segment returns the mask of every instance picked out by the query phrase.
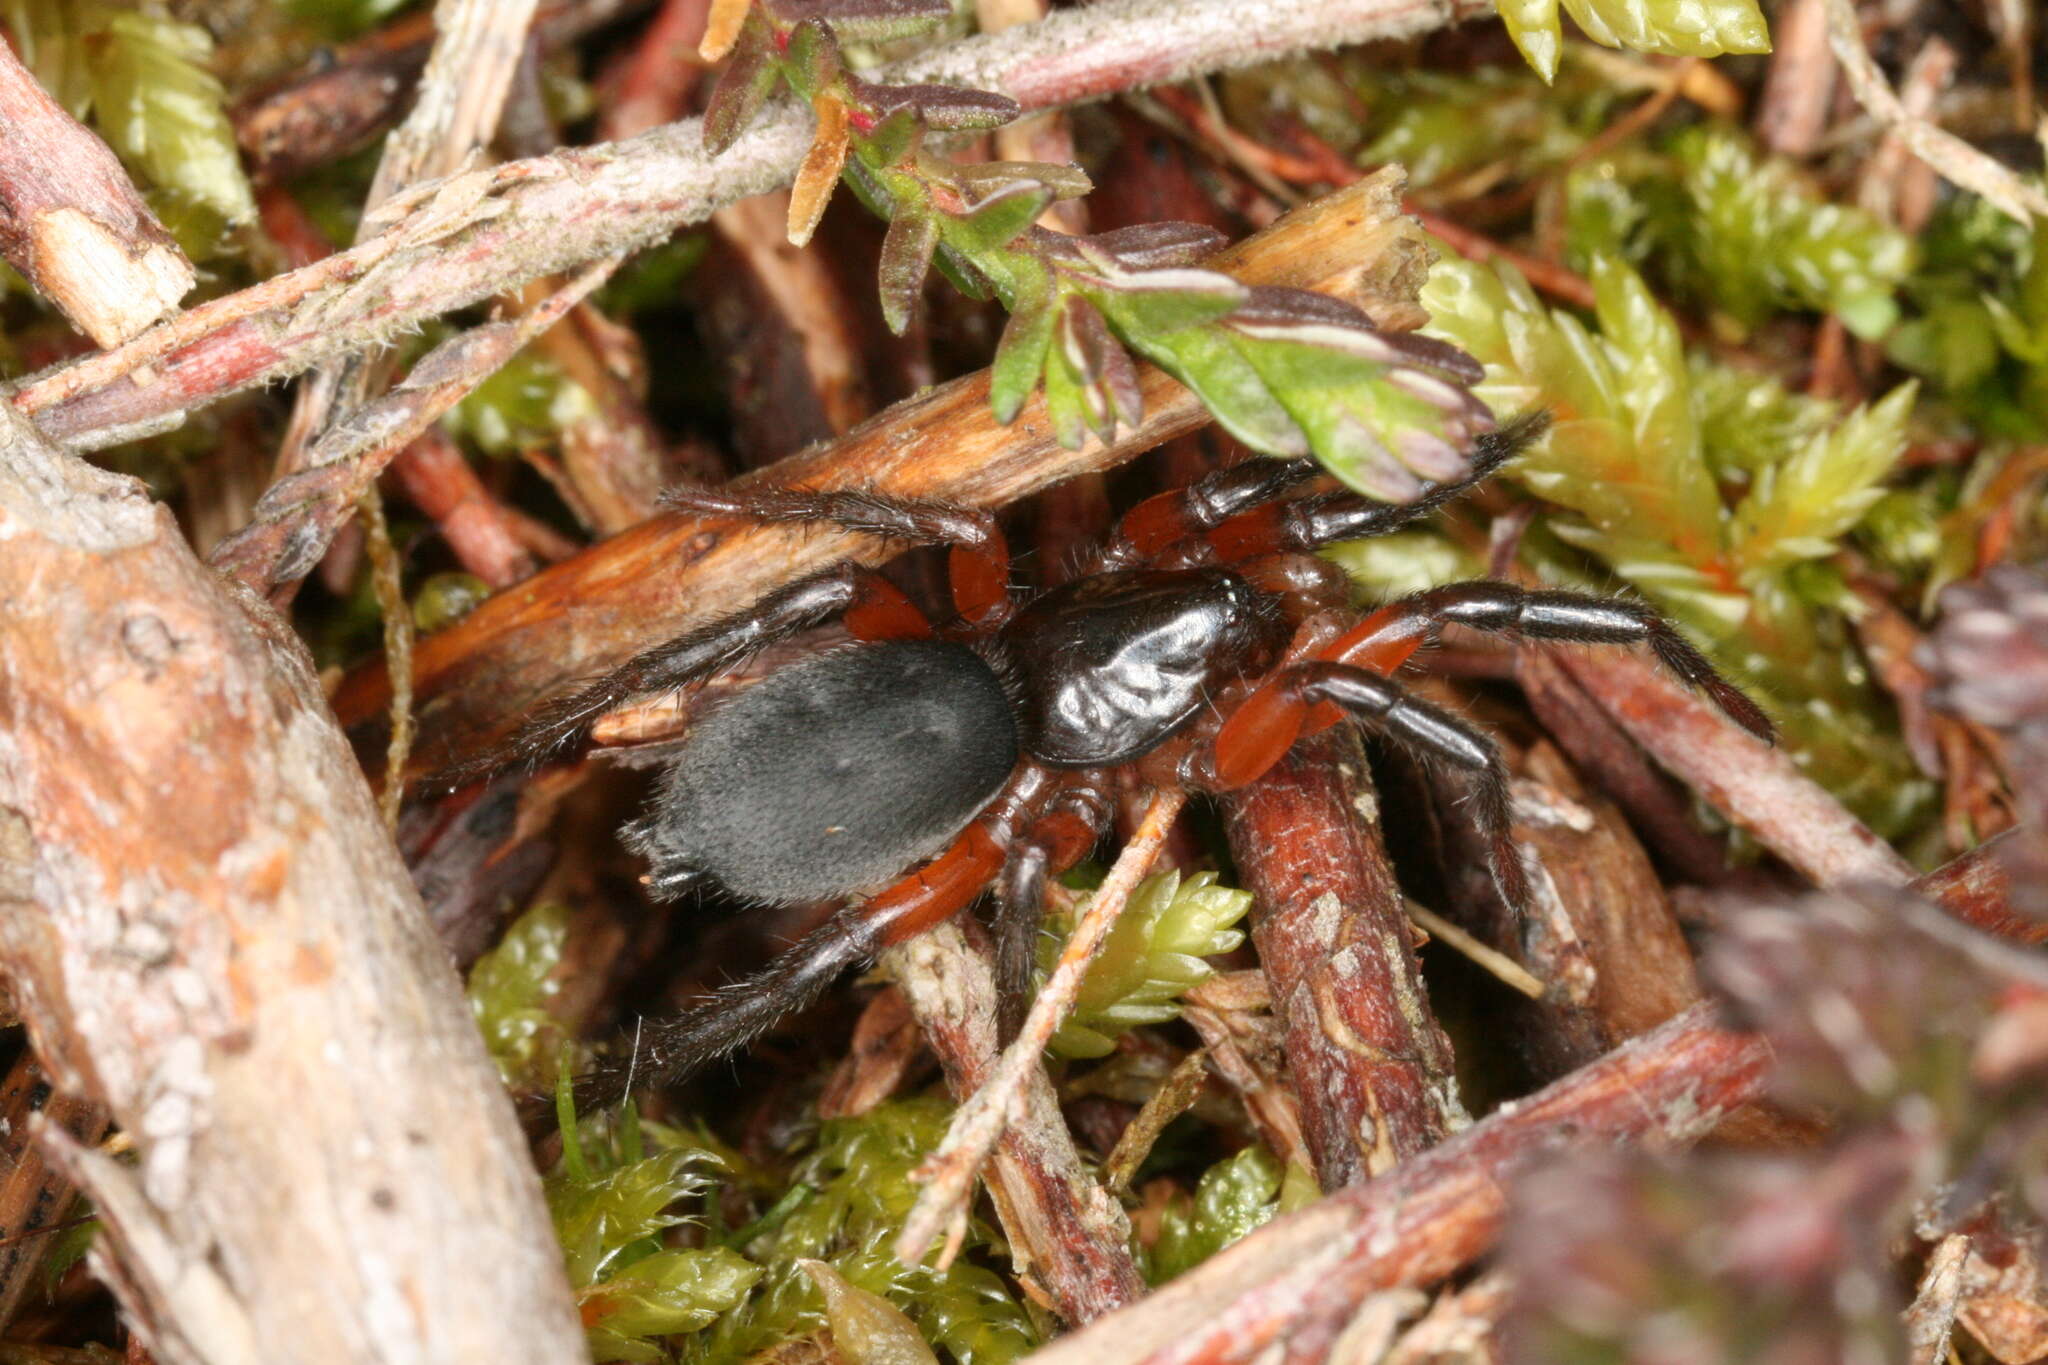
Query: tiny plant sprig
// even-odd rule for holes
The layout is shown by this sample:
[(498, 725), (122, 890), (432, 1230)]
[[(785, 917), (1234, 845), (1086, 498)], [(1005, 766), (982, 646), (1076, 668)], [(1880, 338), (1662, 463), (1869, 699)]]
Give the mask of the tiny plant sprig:
[(1315, 455), (1336, 477), (1367, 495), (1400, 502), (1465, 469), (1463, 450), (1493, 419), (1469, 389), (1483, 370), (1460, 350), (1425, 338), (1381, 332), (1359, 308), (1313, 291), (1244, 284), (1198, 263), (1223, 243), (1213, 230), (1186, 223), (1151, 224), (1071, 238), (1035, 225), (1049, 204), (1087, 194), (1091, 182), (1077, 166), (1033, 162), (955, 163), (929, 146), (927, 136), (990, 129), (1019, 117), (1020, 107), (1005, 96), (949, 86), (876, 84), (849, 69), (839, 42), (885, 42), (928, 28), (951, 13), (945, 0), (723, 0), (714, 5), (702, 53), (710, 60), (732, 57), (712, 96), (703, 129), (713, 151), (729, 147), (778, 86), (785, 83), (817, 113), (817, 133), (792, 191), (788, 235), (799, 245), (809, 239), (838, 180), (888, 223), (878, 275), (884, 319), (899, 333), (907, 326), (932, 264), (972, 298), (996, 297), (1010, 313), (991, 371), (991, 405), (998, 422), (1010, 423), (1041, 386), (1051, 427), (1061, 444), (1077, 448), (1090, 432), (1105, 440), (1143, 418), (1136, 353), (1187, 385), (1227, 431), (1258, 452), (1279, 456)]

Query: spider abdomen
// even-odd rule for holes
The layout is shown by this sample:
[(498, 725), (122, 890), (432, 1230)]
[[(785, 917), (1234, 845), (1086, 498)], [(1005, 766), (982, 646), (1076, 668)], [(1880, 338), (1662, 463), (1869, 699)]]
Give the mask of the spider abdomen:
[(743, 899), (782, 903), (837, 897), (887, 882), (917, 860), (937, 852), (991, 800), (1016, 763), (1018, 741), (1010, 704), (991, 666), (965, 646), (932, 640), (860, 644), (826, 652), (773, 674), (698, 722), (661, 783), (649, 814), (627, 829), (628, 843), (652, 862), (651, 885), (659, 891), (706, 874)]

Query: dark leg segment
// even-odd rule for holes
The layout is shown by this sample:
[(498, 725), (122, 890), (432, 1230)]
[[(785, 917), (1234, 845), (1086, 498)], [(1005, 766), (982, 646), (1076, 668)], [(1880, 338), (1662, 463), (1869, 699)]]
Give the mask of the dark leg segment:
[(755, 976), (722, 989), (713, 1001), (674, 1018), (645, 1022), (635, 1057), (607, 1059), (578, 1079), (575, 1092), (579, 1113), (622, 1100), (627, 1084), (657, 1086), (677, 1083), (719, 1058), (745, 1045), (783, 1018), (808, 1006), (845, 970), (952, 917), (983, 892), (1002, 866), (1002, 849), (980, 820), (965, 830), (946, 851), (869, 900), (849, 905)]
[(924, 545), (953, 546), (950, 568), (956, 610), (970, 624), (991, 624), (1007, 613), (1009, 561), (1007, 545), (994, 516), (986, 511), (933, 501), (897, 498), (863, 491), (820, 491), (772, 488), (745, 489), (681, 487), (664, 493), (664, 502), (671, 507), (711, 515), (731, 515), (769, 523), (828, 522), (846, 530)]
[(769, 646), (824, 623), (843, 612), (851, 614), (868, 604), (889, 615), (906, 631), (913, 623), (899, 614), (911, 605), (888, 583), (865, 569), (848, 563), (800, 580), (767, 595), (752, 607), (642, 652), (592, 685), (543, 705), (509, 736), (482, 754), (437, 773), (429, 782), (452, 789), (507, 767), (535, 765), (580, 743), (596, 719), (638, 695), (672, 689), (736, 665)]
[(1497, 430), (1483, 434), (1474, 443), (1470, 472), (1458, 479), (1426, 485), (1420, 495), (1407, 503), (1386, 504), (1347, 492), (1259, 506), (1212, 528), (1207, 534), (1218, 558), (1226, 563), (1277, 553), (1308, 553), (1329, 544), (1390, 534), (1430, 515), (1486, 479), (1549, 430), (1551, 414), (1539, 410), (1519, 416)]
[(1310, 663), (1286, 670), (1278, 681), (1307, 707), (1326, 702), (1375, 727), (1391, 740), (1429, 759), (1445, 762), (1469, 775), (1475, 818), (1486, 840), (1492, 874), (1505, 900), (1519, 911), (1528, 901), (1527, 879), (1511, 833), (1511, 803), (1508, 771), (1494, 742), (1463, 719), (1411, 695), (1391, 679), (1370, 671), (1331, 663)]
[(1450, 585), (1414, 595), (1378, 613), (1395, 632), (1405, 623), (1431, 639), (1443, 623), (1455, 623), (1479, 630), (1523, 639), (1598, 644), (1648, 644), (1668, 670), (1705, 693), (1732, 719), (1768, 743), (1775, 735), (1771, 722), (1748, 696), (1723, 678), (1705, 657), (1653, 609), (1628, 599), (1557, 590), (1528, 590), (1506, 582), (1486, 581)]
[(996, 885), (996, 977), (999, 990), (999, 1034), (1005, 1045), (1014, 1037), (1034, 992), (1037, 943), (1042, 923), (1046, 879), (1076, 865), (1094, 846), (1109, 823), (1112, 808), (1106, 794), (1093, 787), (1075, 787), (1061, 793), (1012, 846)]

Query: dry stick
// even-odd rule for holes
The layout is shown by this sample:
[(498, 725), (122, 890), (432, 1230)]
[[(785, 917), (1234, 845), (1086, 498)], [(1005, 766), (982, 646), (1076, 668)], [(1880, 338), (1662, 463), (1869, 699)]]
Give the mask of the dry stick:
[[(1130, 1226), (1122, 1208), (1090, 1174), (1076, 1149), (1050, 1082), (1041, 1069), (1033, 1068), (1026, 1082), (1020, 1111), (1003, 1136), (988, 1170), (988, 1186), (1021, 1275), (1040, 1280), (1060, 1315), (1075, 1326), (1141, 1298), (1145, 1287), (1129, 1248)], [(902, 989), (926, 1039), (939, 1058), (955, 1101), (965, 1100), (989, 1081), (997, 1060), (996, 991), (991, 968), (958, 925), (948, 923), (890, 951), (883, 959)]]
[(193, 267), (144, 202), (107, 145), (73, 119), (39, 87), (5, 40), (0, 38), (0, 214), (0, 255), (101, 348), (124, 342), (173, 309), (194, 282)]
[(462, 333), (424, 356), (397, 387), (355, 409), (308, 451), (308, 467), (272, 485), (258, 500), (249, 525), (220, 542), (208, 562), (255, 591), (266, 592), (310, 573), (361, 496), (395, 455), (511, 357), (607, 278), (618, 262), (613, 259), (591, 266), (548, 300), (514, 320), (487, 324)]
[[(847, 557), (878, 563), (896, 551), (889, 543), (824, 528), (757, 525), (669, 513), (603, 543), (528, 580), (521, 592), (492, 598), (462, 621), (419, 642), (416, 676), (424, 759), (443, 763), (507, 728), (540, 699), (570, 683), (603, 673), (646, 646), (751, 603), (775, 587)], [(1011, 427), (998, 426), (989, 414), (987, 371), (940, 386), (894, 407), (837, 442), (782, 461), (756, 475), (763, 483), (871, 490), (997, 508), (1080, 473), (1109, 468), (1209, 420), (1194, 396), (1155, 369), (1140, 367), (1145, 419), (1107, 446), (1091, 440), (1079, 451), (1058, 447), (1036, 397)], [(1423, 315), (1412, 303), (1427, 264), (1420, 235), (1398, 209), (1398, 175), (1382, 173), (1287, 217), (1209, 262), (1247, 282), (1324, 289), (1361, 306), (1389, 328), (1413, 328)], [(388, 680), (375, 667), (348, 678), (334, 699), (344, 725), (367, 721), (388, 704)]]
[(2048, 216), (2048, 194), (2025, 183), (1996, 160), (1961, 139), (1908, 112), (1865, 47), (1854, 0), (1827, 0), (1829, 41), (1856, 98), (1868, 113), (1905, 143), (1910, 150), (1955, 185), (1974, 192), (2021, 223)]
[[(324, 167), (370, 141), (405, 108), (436, 37), (433, 13), (415, 9), (356, 41), (320, 51), (294, 73), (249, 95), (228, 112), (254, 176), (269, 183), (290, 179), (305, 171)], [(543, 54), (556, 51), (645, 4), (648, 0), (547, 0), (532, 21), (532, 33)]]
[(1269, 1223), (1137, 1304), (1056, 1342), (1033, 1357), (1034, 1365), (1205, 1365), (1251, 1361), (1293, 1332), (1303, 1309), (1357, 1304), (1379, 1290), (1430, 1285), (1468, 1264), (1491, 1246), (1502, 1223), (1510, 1174), (1525, 1160), (1564, 1146), (1633, 1141), (1663, 1148), (1687, 1144), (1710, 1132), (1727, 1114), (1763, 1096), (1771, 1054), (1763, 1040), (1717, 1028), (1709, 1007), (1698, 1006), (1528, 1098), (1509, 1105), (1376, 1180), (1342, 1189), (1308, 1208)]
[(62, 453), (11, 412), (0, 411), (0, 660), (0, 962), (54, 1083), (103, 1104), (135, 1144), (136, 1164), (123, 1164), (45, 1123), (38, 1137), (46, 1157), (87, 1191), (106, 1222), (95, 1264), (162, 1365), (267, 1365), (480, 1360), (547, 1365), (585, 1359), (581, 1332), (530, 1156), (449, 964), (326, 703), (305, 649), (281, 621), (197, 561), (171, 516), (138, 485)]
[[(401, 196), (418, 214), (352, 250), (194, 309), (115, 350), (46, 372), (14, 387), (13, 402), (55, 438), (86, 448), (107, 444), (179, 419), (184, 411), (381, 342), (524, 281), (652, 244), (728, 203), (787, 184), (804, 155), (810, 132), (808, 115), (784, 103), (769, 111), (723, 155), (707, 154), (695, 119), (617, 143), (580, 148), (424, 184)], [(1241, 0), (1109, 0), (1083, 8), (1059, 10), (1042, 22), (963, 42), (871, 74), (874, 79), (941, 81), (1000, 91), (1030, 111), (1345, 43), (1414, 36), (1484, 9), (1460, 0), (1267, 0), (1255, 25), (1246, 25)]]
[(1492, 948), (1459, 926), (1443, 918), (1419, 903), (1409, 900), (1405, 906), (1408, 917), (1417, 927), (1462, 955), (1510, 988), (1532, 1000), (1541, 999), (1546, 991), (1545, 983), (1507, 955)]
[[(81, 1097), (56, 1092), (46, 1079), (33, 1051), (23, 1047), (0, 1085), (0, 1333), (2, 1337), (44, 1264), (50, 1247), (44, 1238), (63, 1229), (77, 1193), (71, 1181), (57, 1172), (31, 1142), (32, 1116), (41, 1114), (41, 1121), (62, 1126), (79, 1144), (98, 1144), (109, 1124), (105, 1108)], [(0, 900), (0, 913), (8, 908)]]
[(1860, 882), (1902, 886), (1916, 875), (1902, 857), (1845, 809), (1834, 797), (1802, 774), (1784, 750), (1764, 745), (1696, 694), (1640, 658), (1568, 648), (1555, 652), (1572, 678), (1607, 709), (1645, 750), (1728, 818), (1820, 887)]
[(1357, 734), (1347, 725), (1295, 747), (1264, 778), (1224, 800), (1226, 830), (1245, 885), (1255, 895), (1250, 927), (1283, 1032), (1288, 1069), (1321, 1188), (1328, 1191), (1380, 1175), (1469, 1122), (1457, 1093), (1451, 1048), (1426, 999), (1404, 901), (1380, 836), (1375, 792)]
[(918, 1171), (925, 1184), (893, 1248), (904, 1264), (918, 1264), (933, 1241), (950, 1228), (955, 1229), (941, 1263), (949, 1263), (964, 1222), (975, 1179), (1034, 1083), (1043, 1078), (1041, 1057), (1048, 1042), (1071, 1011), (1088, 968), (1143, 876), (1148, 872), (1188, 796), (1182, 790), (1155, 791), (1139, 825), (1084, 910), (1045, 985), (1034, 1000), (1019, 1031), (978, 1090), (956, 1110), (944, 1140)]

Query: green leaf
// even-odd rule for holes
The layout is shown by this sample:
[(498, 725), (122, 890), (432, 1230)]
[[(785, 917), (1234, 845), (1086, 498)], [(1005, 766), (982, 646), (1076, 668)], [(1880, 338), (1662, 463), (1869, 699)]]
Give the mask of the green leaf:
[[(1061, 1057), (1100, 1057), (1114, 1050), (1115, 1038), (1134, 1027), (1178, 1018), (1181, 995), (1215, 973), (1203, 958), (1231, 951), (1241, 943), (1244, 935), (1234, 927), (1250, 908), (1252, 893), (1218, 886), (1215, 872), (1201, 872), (1183, 881), (1177, 871), (1154, 874), (1139, 885), (1083, 981), (1073, 1013), (1051, 1041), (1048, 1050)], [(1043, 965), (1048, 967), (1058, 954), (1058, 942), (1049, 937), (1041, 943)]]
[(1270, 391), (1256, 369), (1217, 328), (1190, 326), (1162, 334), (1125, 327), (1111, 305), (1105, 308), (1126, 343), (1192, 388), (1222, 427), (1251, 448), (1267, 455), (1298, 456), (1310, 453), (1307, 438)]
[[(1564, 6), (1588, 37), (1604, 45), (1663, 55), (1709, 57), (1732, 53), (1759, 53), (1771, 50), (1767, 26), (1754, 0), (1564, 0)], [(1561, 30), (1558, 0), (1507, 0), (1498, 7), (1509, 33), (1531, 66), (1547, 81), (1555, 77), (1561, 52)]]
[(999, 341), (991, 371), (991, 407), (998, 423), (1006, 425), (1014, 419), (1035, 387), (1044, 368), (1057, 316), (1054, 290), (1049, 280), (1040, 274), (1028, 289), (1021, 289), (1013, 301), (1011, 314)]
[(970, 204), (963, 214), (952, 217), (948, 225), (950, 242), (958, 249), (971, 254), (992, 251), (1007, 245), (1027, 229), (1054, 200), (1054, 192), (1049, 186), (1033, 180), (1019, 179), (995, 187), (984, 197)]
[(883, 316), (892, 333), (900, 336), (906, 331), (920, 296), (941, 231), (940, 216), (928, 207), (901, 201), (886, 233), (880, 255), (878, 278)]
[(1158, 1238), (1151, 1249), (1149, 1278), (1155, 1285), (1169, 1281), (1285, 1211), (1296, 1209), (1316, 1196), (1314, 1176), (1299, 1167), (1286, 1167), (1266, 1147), (1253, 1145), (1211, 1167), (1202, 1175), (1192, 1201), (1165, 1209)]
[(206, 206), (231, 225), (247, 221), (255, 216), (253, 192), (242, 167), (232, 127), (224, 111), (224, 89), (205, 66), (212, 56), (212, 40), (203, 28), (144, 13), (112, 14), (103, 30), (87, 38), (95, 124), (113, 149), (157, 186)]
[(762, 27), (750, 21), (713, 88), (703, 119), (702, 134), (705, 146), (714, 153), (726, 151), (753, 120), (782, 77), (771, 57), (771, 48)]
[(552, 978), (568, 940), (569, 911), (564, 905), (543, 902), (519, 917), (494, 949), (480, 957), (470, 970), (467, 989), (472, 1011), (492, 1058), (508, 1083), (538, 1090), (555, 1074), (564, 1026), (546, 1007), (559, 988)]

